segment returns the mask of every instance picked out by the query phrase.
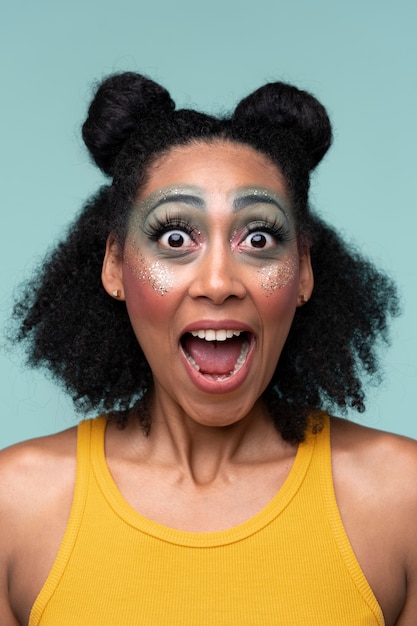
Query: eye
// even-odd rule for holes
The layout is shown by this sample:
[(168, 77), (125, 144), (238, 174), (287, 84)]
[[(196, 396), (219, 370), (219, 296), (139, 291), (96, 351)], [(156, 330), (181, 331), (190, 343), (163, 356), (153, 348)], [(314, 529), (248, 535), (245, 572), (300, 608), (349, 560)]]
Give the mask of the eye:
[(163, 246), (169, 248), (177, 248), (192, 247), (193, 242), (190, 235), (180, 230), (169, 230), (162, 234), (159, 239), (159, 243)]
[(272, 247), (276, 244), (276, 240), (274, 236), (269, 233), (261, 231), (255, 231), (248, 234), (242, 242), (241, 244), (244, 248), (263, 249)]

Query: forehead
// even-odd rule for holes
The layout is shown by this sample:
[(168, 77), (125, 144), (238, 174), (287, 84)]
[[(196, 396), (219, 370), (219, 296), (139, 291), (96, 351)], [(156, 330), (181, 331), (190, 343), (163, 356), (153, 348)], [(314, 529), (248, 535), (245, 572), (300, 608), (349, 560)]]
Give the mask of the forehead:
[(230, 142), (216, 140), (208, 143), (197, 142), (183, 146), (173, 147), (150, 166), (145, 184), (141, 189), (138, 195), (139, 200), (160, 189), (170, 186), (193, 186), (199, 188), (208, 193), (230, 193), (237, 188), (249, 186), (263, 187), (288, 196), (287, 188), (284, 177), (278, 168), (268, 157), (248, 146)]

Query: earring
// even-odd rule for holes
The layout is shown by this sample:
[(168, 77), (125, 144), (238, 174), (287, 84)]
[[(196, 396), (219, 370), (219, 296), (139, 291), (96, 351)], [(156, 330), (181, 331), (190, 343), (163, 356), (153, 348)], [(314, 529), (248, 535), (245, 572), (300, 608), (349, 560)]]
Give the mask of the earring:
[(307, 301), (307, 300), (304, 295), (305, 294), (300, 294), (298, 300), (299, 307), (300, 306), (304, 305)]
[(112, 291), (112, 296), (116, 298), (120, 298), (121, 294), (121, 290), (117, 289), (116, 289)]

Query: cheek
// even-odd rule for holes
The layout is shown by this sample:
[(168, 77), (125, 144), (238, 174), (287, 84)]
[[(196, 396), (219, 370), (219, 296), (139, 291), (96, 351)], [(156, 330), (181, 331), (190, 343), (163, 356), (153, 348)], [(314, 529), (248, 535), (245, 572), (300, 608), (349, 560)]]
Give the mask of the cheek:
[(174, 282), (174, 278), (171, 270), (159, 261), (155, 260), (149, 261), (140, 251), (133, 247), (133, 244), (129, 243), (125, 255), (125, 266), (136, 280), (138, 284), (146, 285), (150, 286), (155, 293), (161, 295), (167, 294), (173, 286)]
[(262, 268), (258, 273), (258, 309), (265, 325), (271, 329), (275, 335), (286, 337), (292, 322), (295, 312), (297, 304), (299, 288), (299, 264), (297, 255), (292, 255), (275, 266)]
[(158, 267), (152, 267), (152, 264), (147, 264), (141, 258), (136, 258), (135, 262), (125, 261), (123, 268), (123, 282), (127, 309), (134, 329), (139, 331), (145, 328), (151, 328), (156, 321), (166, 319), (170, 304), (169, 292), (171, 285), (169, 272), (163, 268)]
[(296, 255), (292, 255), (278, 264), (279, 265), (266, 266), (258, 271), (259, 285), (267, 297), (275, 295), (277, 291), (285, 290), (285, 288), (290, 287), (295, 284), (298, 273), (298, 265)]

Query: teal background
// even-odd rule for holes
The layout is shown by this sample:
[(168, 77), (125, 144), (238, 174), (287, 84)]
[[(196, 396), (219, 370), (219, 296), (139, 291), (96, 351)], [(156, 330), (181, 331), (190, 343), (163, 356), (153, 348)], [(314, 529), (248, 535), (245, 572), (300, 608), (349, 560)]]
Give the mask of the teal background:
[[(356, 0), (341, 3), (334, 0), (260, 0), (249, 4), (233, 1), (143, 3), (137, 0), (74, 0), (65, 3), (54, 0), (11, 0), (2, 3), (0, 26), (1, 77), (1, 262), (0, 321), (4, 324), (10, 314), (13, 291), (53, 243), (85, 199), (105, 180), (90, 163), (79, 136), (94, 81), (114, 71), (138, 70), (166, 85), (179, 106), (191, 105), (215, 112), (231, 108), (240, 98), (267, 81), (283, 78), (315, 93), (328, 109), (335, 128), (335, 144), (314, 177), (311, 200), (325, 218), (334, 223), (398, 281), (404, 314), (393, 324), (391, 348), (384, 354), (385, 376), (381, 387), (370, 392), (367, 412), (358, 418), (360, 423), (417, 437), (415, 402), (417, 338), (416, 322), (416, 150), (417, 75), (416, 10), (414, 1)], [(3, 351), (0, 356), (1, 403), (0, 446), (74, 425), (76, 417), (70, 401), (41, 374), (24, 368), (20, 353)]]

